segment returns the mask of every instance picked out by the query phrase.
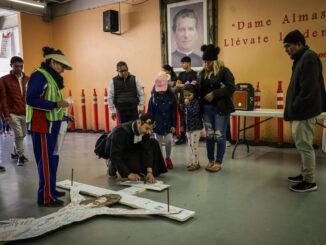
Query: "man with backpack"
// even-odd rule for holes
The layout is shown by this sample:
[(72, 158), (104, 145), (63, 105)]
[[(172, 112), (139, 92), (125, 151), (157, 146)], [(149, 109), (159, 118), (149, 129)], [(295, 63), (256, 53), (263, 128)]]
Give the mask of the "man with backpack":
[(155, 177), (162, 173), (167, 172), (163, 157), (158, 143), (155, 139), (151, 139), (150, 135), (153, 129), (154, 123), (154, 117), (148, 113), (143, 115), (137, 120), (121, 124), (113, 129), (113, 131), (109, 134), (108, 134), (104, 142), (103, 136), (99, 139), (95, 148), (95, 153), (100, 157), (110, 159), (108, 169), (109, 167), (109, 176), (116, 176), (119, 178), (127, 178), (133, 181), (140, 181), (142, 175), (151, 183), (155, 183)]

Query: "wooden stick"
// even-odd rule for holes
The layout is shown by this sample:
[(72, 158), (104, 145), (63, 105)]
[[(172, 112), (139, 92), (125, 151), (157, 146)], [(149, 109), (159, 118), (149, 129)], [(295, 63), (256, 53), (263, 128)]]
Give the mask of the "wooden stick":
[(71, 178), (71, 186), (73, 186), (73, 169), (72, 167)]
[(168, 209), (168, 213), (170, 211), (170, 207), (168, 206), (170, 206), (169, 193), (169, 188), (167, 188), (167, 197)]

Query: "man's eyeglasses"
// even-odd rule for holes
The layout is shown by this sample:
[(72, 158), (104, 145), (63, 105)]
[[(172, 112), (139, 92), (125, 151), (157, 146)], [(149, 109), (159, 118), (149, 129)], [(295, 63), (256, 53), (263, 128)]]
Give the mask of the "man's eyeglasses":
[(118, 70), (119, 73), (128, 72), (128, 70), (126, 69), (124, 70)]

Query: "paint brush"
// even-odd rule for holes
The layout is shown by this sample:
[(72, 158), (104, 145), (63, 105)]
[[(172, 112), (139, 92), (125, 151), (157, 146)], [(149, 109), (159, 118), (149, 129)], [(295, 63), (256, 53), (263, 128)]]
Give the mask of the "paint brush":
[(144, 184), (148, 183), (147, 182), (146, 177), (144, 173), (140, 173), (140, 174), (144, 179)]
[(169, 188), (167, 188), (167, 202), (168, 208), (168, 212), (170, 212), (170, 206), (169, 193)]

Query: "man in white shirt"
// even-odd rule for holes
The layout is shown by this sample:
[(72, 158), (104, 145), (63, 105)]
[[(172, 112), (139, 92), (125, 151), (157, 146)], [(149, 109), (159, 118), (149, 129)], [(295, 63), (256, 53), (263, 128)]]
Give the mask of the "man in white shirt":
[(27, 159), (24, 155), (24, 150), (23, 141), (27, 131), (26, 128), (26, 115), (25, 104), (26, 85), (28, 81), (29, 77), (23, 73), (23, 59), (17, 56), (11, 57), (10, 65), (12, 69), (9, 74), (4, 76), (0, 78), (1, 94), (1, 98), (2, 108), (5, 119), (7, 125), (9, 124), (13, 130), (15, 135), (15, 144), (13, 152), (11, 155), (11, 158), (17, 160), (17, 165), (22, 166)]
[(110, 109), (112, 119), (115, 120), (117, 115), (120, 123), (122, 123), (137, 120), (143, 112), (144, 106), (144, 94), (141, 83), (139, 81), (136, 77), (128, 72), (128, 67), (126, 62), (120, 61), (117, 65), (117, 69), (118, 75), (114, 77), (111, 81), (109, 85), (108, 92), (108, 97), (109, 111)]

